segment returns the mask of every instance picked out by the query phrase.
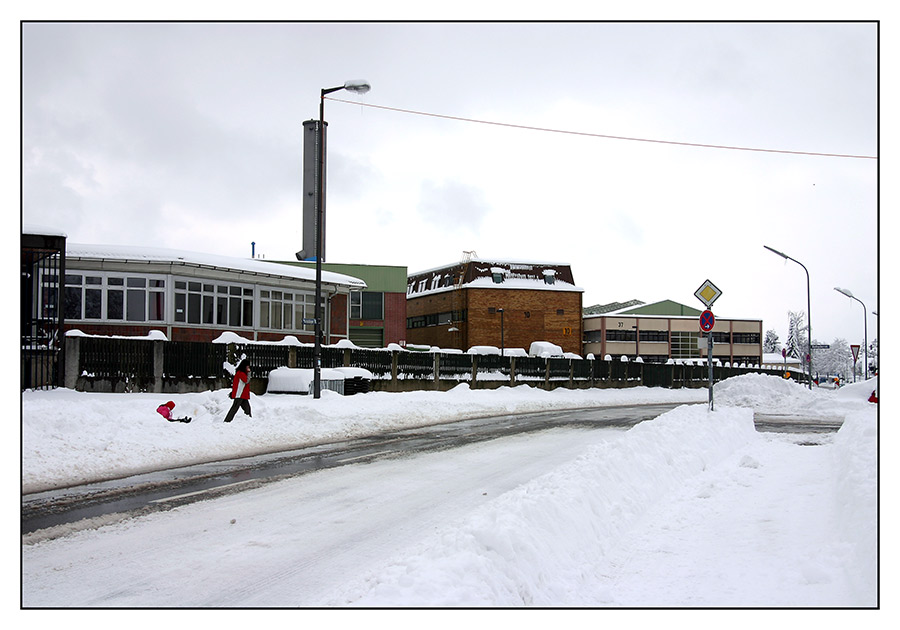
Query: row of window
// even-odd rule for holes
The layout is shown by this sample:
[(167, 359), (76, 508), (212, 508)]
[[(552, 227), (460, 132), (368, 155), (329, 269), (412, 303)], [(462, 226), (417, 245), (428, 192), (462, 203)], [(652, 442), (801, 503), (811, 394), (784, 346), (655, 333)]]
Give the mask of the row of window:
[[(142, 321), (165, 321), (165, 280), (156, 278), (105, 276), (66, 274), (64, 278), (64, 318), (69, 319)], [(45, 277), (41, 286), (49, 287), (55, 284), (56, 277)]]
[[(258, 327), (277, 330), (313, 331), (314, 325), (303, 323), (315, 318), (315, 297), (314, 293), (292, 292), (241, 284), (207, 282), (174, 278), (171, 294), (174, 301), (172, 317), (175, 323), (229, 326), (233, 328), (251, 328), (255, 326), (255, 302), (258, 294)], [(141, 322), (166, 322), (166, 276), (141, 276), (98, 274), (66, 274), (64, 280), (64, 317), (68, 320), (83, 320)], [(46, 276), (41, 284), (49, 291), (55, 288), (56, 277)]]
[[(624, 329), (608, 329), (604, 336), (603, 332), (598, 330), (585, 332), (585, 342), (598, 342), (605, 338), (606, 341), (623, 342), (670, 342), (669, 331), (661, 330), (643, 330), (639, 331)], [(760, 340), (760, 333), (741, 333), (713, 332), (713, 343), (726, 344), (732, 343), (739, 344), (758, 344)], [(699, 338), (699, 333), (688, 333), (692, 339)], [(680, 335), (679, 331), (672, 331), (673, 340), (676, 334)]]
[(467, 315), (467, 310), (460, 311), (450, 311), (407, 318), (407, 329), (421, 328), (425, 327), (450, 324), (454, 322), (462, 322), (466, 321)]

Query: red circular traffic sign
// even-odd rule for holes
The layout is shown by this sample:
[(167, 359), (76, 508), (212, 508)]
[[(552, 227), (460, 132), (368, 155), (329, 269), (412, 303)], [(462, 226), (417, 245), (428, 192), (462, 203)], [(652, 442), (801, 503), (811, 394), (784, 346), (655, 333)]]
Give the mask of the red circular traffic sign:
[(711, 331), (715, 324), (715, 318), (711, 310), (706, 310), (701, 313), (700, 320), (700, 328), (705, 332)]

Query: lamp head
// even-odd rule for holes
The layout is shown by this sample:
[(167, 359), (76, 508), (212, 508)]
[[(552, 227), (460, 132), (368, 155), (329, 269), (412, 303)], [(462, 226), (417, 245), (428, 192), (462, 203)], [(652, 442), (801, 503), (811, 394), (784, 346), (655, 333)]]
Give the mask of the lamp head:
[(852, 293), (849, 290), (837, 287), (834, 287), (834, 290), (838, 291), (840, 293), (844, 294), (845, 296), (853, 298), (854, 297)]
[(788, 259), (787, 255), (772, 248), (768, 246), (764, 245), (764, 248), (786, 259)]
[(370, 84), (365, 80), (350, 80), (345, 82), (344, 86), (343, 86), (346, 90), (360, 94), (364, 94), (368, 92), (371, 88)]

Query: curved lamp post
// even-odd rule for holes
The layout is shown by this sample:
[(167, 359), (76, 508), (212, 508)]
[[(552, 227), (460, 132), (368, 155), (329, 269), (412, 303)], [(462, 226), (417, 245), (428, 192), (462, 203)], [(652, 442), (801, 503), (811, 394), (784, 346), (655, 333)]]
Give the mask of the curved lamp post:
[(801, 263), (795, 259), (787, 255), (768, 246), (764, 246), (764, 248), (786, 259), (797, 263), (803, 268), (806, 273), (807, 279), (807, 292), (808, 308), (807, 312), (808, 328), (808, 347), (807, 356), (809, 357), (808, 370), (809, 368), (808, 381), (809, 389), (812, 390), (812, 365), (811, 342), (812, 336), (810, 298), (810, 287), (809, 274), (807, 268)]
[(316, 258), (315, 334), (314, 355), (314, 398), (318, 399), (321, 395), (321, 348), (322, 326), (322, 277), (324, 205), (325, 187), (325, 133), (324, 106), (325, 96), (330, 93), (345, 89), (352, 92), (363, 94), (369, 91), (371, 87), (367, 81), (359, 80), (345, 82), (342, 86), (321, 89), (317, 141), (317, 158), (318, 170), (316, 180), (316, 242), (315, 246)]
[(863, 306), (864, 312), (864, 327), (865, 359), (865, 377), (868, 381), (868, 356), (867, 333), (866, 308), (865, 304), (851, 293), (851, 291), (834, 286), (834, 290), (858, 302)]

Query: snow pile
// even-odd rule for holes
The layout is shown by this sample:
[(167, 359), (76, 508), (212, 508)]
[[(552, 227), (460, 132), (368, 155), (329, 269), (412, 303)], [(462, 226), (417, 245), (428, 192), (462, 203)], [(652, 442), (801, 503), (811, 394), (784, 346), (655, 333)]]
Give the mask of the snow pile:
[[(606, 405), (653, 403), (696, 403), (705, 399), (705, 390), (647, 388), (546, 391), (526, 386), (493, 390), (472, 390), (464, 383), (448, 392), (370, 393), (345, 396), (324, 389), (321, 399), (291, 394), (251, 395), (252, 419), (239, 412), (231, 425), (222, 422), (232, 402), (228, 397), (229, 389), (197, 393), (173, 394), (131, 393), (84, 393), (66, 389), (22, 392), (22, 491), (32, 492), (187, 465), (291, 449), (371, 435), (381, 431), (415, 427), (480, 416)], [(192, 423), (169, 423), (154, 410), (170, 399), (175, 402), (174, 416), (191, 416)]]
[(366, 580), (367, 592), (348, 604), (362, 606), (585, 606), (585, 595), (595, 583), (595, 571), (613, 544), (665, 495), (674, 491), (687, 480), (757, 437), (751, 410), (734, 408), (710, 413), (705, 406), (682, 407), (632, 428), (624, 439), (593, 447), (583, 456), (488, 503), (460, 523), (443, 529), (413, 552)]
[(875, 604), (874, 595), (877, 591), (878, 540), (877, 529), (872, 525), (878, 521), (878, 430), (875, 414), (871, 410), (856, 412), (846, 416), (834, 442), (834, 466), (832, 473), (836, 489), (835, 508), (838, 518), (839, 538), (845, 541), (849, 548), (848, 561), (848, 577), (858, 596), (871, 605)]
[(837, 416), (851, 412), (858, 407), (858, 402), (867, 400), (873, 389), (877, 389), (877, 377), (861, 383), (847, 385), (837, 390), (828, 390), (815, 387), (811, 389), (792, 380), (765, 374), (751, 373), (727, 379), (716, 384), (714, 388), (714, 401), (716, 405), (748, 407), (762, 414), (818, 416)]

